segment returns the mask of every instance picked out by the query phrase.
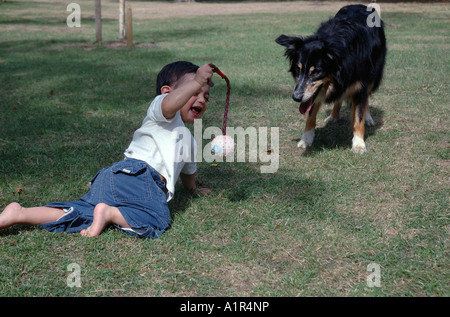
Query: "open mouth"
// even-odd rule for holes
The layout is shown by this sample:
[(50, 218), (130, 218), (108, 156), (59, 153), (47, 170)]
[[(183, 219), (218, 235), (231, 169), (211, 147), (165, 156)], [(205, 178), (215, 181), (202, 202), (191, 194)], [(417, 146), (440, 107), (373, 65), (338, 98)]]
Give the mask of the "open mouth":
[(315, 99), (317, 96), (320, 89), (317, 89), (315, 93), (306, 101), (305, 102), (301, 102), (299, 107), (299, 111), (301, 114), (305, 114), (309, 112), (312, 109)]
[(190, 108), (191, 112), (193, 113), (194, 117), (199, 117), (200, 114), (202, 110), (202, 108), (197, 106), (194, 106)]

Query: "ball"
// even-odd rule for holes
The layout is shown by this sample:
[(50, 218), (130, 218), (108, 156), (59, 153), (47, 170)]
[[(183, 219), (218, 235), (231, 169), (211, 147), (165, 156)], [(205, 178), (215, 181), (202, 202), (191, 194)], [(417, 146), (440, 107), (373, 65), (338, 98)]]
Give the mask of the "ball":
[(211, 150), (214, 155), (223, 156), (227, 156), (233, 153), (234, 153), (234, 146), (235, 148), (234, 140), (230, 136), (224, 135), (220, 135), (216, 137), (215, 137), (211, 143)]

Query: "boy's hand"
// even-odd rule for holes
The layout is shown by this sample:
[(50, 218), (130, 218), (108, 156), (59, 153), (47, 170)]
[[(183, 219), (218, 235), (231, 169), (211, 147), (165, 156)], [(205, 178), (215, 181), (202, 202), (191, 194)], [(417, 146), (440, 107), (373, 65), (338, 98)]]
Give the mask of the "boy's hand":
[(213, 71), (212, 67), (208, 64), (205, 64), (198, 68), (194, 78), (202, 87), (207, 84), (211, 79), (213, 75)]
[(212, 192), (210, 189), (206, 188), (202, 182), (196, 182), (195, 175), (196, 174), (185, 174), (181, 173), (180, 176), (182, 183), (184, 187), (192, 196), (197, 197), (202, 196), (206, 196)]
[(162, 112), (165, 118), (169, 119), (173, 118), (178, 111), (189, 101), (191, 97), (198, 94), (202, 88), (208, 84), (213, 75), (213, 69), (209, 64), (205, 64), (198, 68), (194, 76), (194, 81), (189, 76), (189, 81), (184, 82), (175, 88), (166, 85), (161, 88), (161, 93), (170, 93), (167, 97), (163, 99), (161, 106)]
[(192, 189), (189, 191), (190, 193), (193, 197), (208, 196), (212, 191), (211, 189), (204, 187), (197, 187), (193, 189)]

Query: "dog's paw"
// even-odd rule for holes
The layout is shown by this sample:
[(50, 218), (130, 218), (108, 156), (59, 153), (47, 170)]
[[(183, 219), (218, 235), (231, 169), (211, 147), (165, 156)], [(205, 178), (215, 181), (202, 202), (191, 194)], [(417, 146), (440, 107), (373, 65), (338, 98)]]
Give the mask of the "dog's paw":
[(300, 141), (298, 142), (297, 147), (305, 149), (309, 146), (311, 146), (313, 142), (314, 138), (314, 130), (311, 130), (304, 132), (302, 136)]
[(359, 145), (357, 145), (359, 146), (352, 146), (352, 151), (357, 154), (362, 154), (366, 152), (367, 152), (367, 150), (364, 144), (363, 146)]
[(370, 126), (375, 126), (375, 123), (368, 110), (365, 115), (365, 125)]
[(324, 120), (326, 124), (330, 123), (334, 123), (338, 121), (338, 119), (331, 116), (329, 116)]
[(300, 140), (297, 144), (297, 147), (302, 149), (306, 149), (307, 147), (308, 146), (304, 140)]
[(358, 154), (361, 154), (366, 152), (367, 151), (364, 140), (359, 137), (355, 136), (354, 136), (352, 140), (352, 151)]

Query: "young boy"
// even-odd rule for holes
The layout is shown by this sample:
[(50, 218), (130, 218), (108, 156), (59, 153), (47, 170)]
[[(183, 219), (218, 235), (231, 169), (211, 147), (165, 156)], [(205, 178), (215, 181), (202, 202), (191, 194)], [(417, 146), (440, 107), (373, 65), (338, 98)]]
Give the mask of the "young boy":
[[(157, 76), (157, 95), (149, 107), (141, 127), (135, 131), (133, 138), (125, 153), (125, 159), (99, 171), (91, 181), (90, 191), (78, 201), (68, 202), (56, 202), (40, 207), (25, 208), (15, 202), (8, 205), (0, 215), (0, 229), (9, 227), (15, 224), (38, 225), (49, 231), (80, 232), (84, 237), (98, 236), (109, 225), (115, 225), (124, 232), (142, 237), (156, 238), (170, 226), (171, 218), (167, 203), (174, 195), (176, 180), (180, 177), (184, 188), (195, 194), (209, 193), (208, 189), (200, 190), (196, 187), (195, 179), (196, 165), (194, 161), (195, 155), (195, 140), (189, 132), (190, 141), (180, 137), (177, 132), (187, 129), (184, 125), (202, 117), (206, 109), (213, 72), (208, 63), (200, 67), (188, 62), (177, 62), (166, 65)], [(191, 146), (190, 156), (181, 152), (187, 148), (183, 145)]]

